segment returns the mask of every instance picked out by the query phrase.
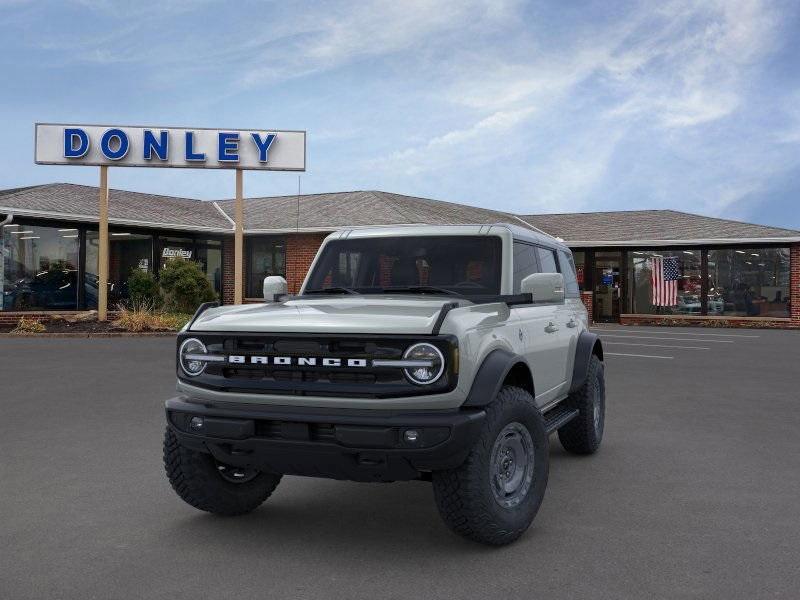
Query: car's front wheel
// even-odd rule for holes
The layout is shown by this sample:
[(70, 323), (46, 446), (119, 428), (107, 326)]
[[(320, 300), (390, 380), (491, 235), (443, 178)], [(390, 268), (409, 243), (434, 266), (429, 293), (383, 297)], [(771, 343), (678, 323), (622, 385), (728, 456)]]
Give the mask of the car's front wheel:
[(464, 463), (455, 469), (434, 472), (432, 476), (435, 499), (441, 516), (447, 525), (458, 534), (482, 543), (500, 545), (511, 543), (525, 532), (533, 520), (541, 504), (546, 487), (549, 469), (549, 446), (543, 418), (531, 395), (521, 388), (505, 386), (487, 409), (487, 416), (480, 434)]
[(274, 491), (281, 479), (281, 475), (261, 472), (248, 468), (240, 468), (219, 463), (209, 454), (192, 450), (181, 445), (172, 430), (167, 426), (164, 441), (164, 462), (167, 475), (172, 487), (183, 500), (195, 508), (216, 514), (230, 516), (245, 514), (250, 512), (262, 504)]

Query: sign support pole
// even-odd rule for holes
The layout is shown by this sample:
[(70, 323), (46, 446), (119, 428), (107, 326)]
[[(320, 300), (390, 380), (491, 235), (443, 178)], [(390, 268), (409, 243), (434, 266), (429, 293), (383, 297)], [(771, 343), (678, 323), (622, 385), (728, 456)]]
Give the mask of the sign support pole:
[(236, 169), (235, 221), (234, 284), (235, 289), (234, 298), (234, 303), (238, 305), (243, 303), (243, 232), (244, 218), (243, 195), (243, 169)]
[(98, 300), (97, 304), (98, 314), (98, 321), (106, 321), (108, 317), (107, 311), (108, 291), (109, 253), (109, 238), (108, 217), (109, 201), (108, 178), (108, 166), (100, 166), (99, 205), (99, 241), (98, 264)]

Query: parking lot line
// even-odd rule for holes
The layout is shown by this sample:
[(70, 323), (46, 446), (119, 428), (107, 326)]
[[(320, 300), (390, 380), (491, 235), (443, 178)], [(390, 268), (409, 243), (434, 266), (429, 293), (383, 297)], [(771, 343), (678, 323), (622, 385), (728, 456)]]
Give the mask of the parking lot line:
[(682, 346), (666, 345), (658, 344), (636, 343), (624, 342), (608, 341), (605, 345), (624, 345), (628, 346), (651, 347), (666, 348), (685, 349), (708, 350), (711, 348), (706, 347), (686, 346)]
[(600, 333), (601, 339), (610, 338), (639, 339), (647, 339), (654, 340), (694, 342), (702, 341), (704, 343), (734, 343), (734, 340), (710, 340), (708, 339), (700, 340), (696, 338), (675, 338), (652, 336), (615, 335), (611, 335)]
[[(658, 335), (685, 335), (696, 336), (719, 337), (750, 338), (759, 338), (759, 335), (731, 334), (709, 333), (681, 332), (676, 332), (660, 331)], [(598, 331), (603, 332), (605, 331), (634, 334), (645, 333), (651, 333), (649, 332), (621, 329), (604, 329), (600, 328)]]
[(617, 356), (634, 357), (656, 359), (674, 359), (674, 357), (670, 356), (643, 355), (639, 354), (619, 353), (605, 352), (604, 355), (607, 356)]

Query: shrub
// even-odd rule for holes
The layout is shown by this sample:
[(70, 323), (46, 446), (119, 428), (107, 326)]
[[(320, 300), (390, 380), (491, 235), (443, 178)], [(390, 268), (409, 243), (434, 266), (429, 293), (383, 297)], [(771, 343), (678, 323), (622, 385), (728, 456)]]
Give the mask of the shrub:
[(40, 320), (33, 318), (21, 317), (16, 326), (11, 332), (12, 334), (41, 333), (46, 331), (44, 324), (42, 324)]
[(132, 306), (147, 304), (157, 309), (162, 304), (162, 300), (159, 285), (154, 275), (149, 272), (137, 268), (133, 270), (127, 282), (129, 295), (129, 300)]
[(150, 303), (131, 303), (130, 307), (120, 306), (118, 318), (112, 324), (117, 328), (136, 333), (146, 331), (177, 331), (182, 328), (191, 317), (191, 315), (185, 314), (164, 313), (155, 310)]
[(169, 312), (193, 313), (201, 303), (214, 300), (216, 296), (210, 284), (198, 263), (179, 259), (172, 259), (167, 262), (160, 272), (160, 284), (164, 299), (165, 307)]

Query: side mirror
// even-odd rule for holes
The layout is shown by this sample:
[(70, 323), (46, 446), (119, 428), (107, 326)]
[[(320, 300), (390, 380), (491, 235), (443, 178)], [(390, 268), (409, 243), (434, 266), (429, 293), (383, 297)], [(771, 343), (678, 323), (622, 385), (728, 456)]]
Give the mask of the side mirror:
[(565, 289), (564, 278), (561, 273), (534, 273), (524, 278), (521, 282), (521, 293), (531, 293), (535, 303), (563, 303), (565, 299)]
[(288, 293), (288, 284), (284, 277), (280, 276), (268, 276), (264, 278), (263, 287), (263, 295), (266, 302), (277, 302), (280, 296)]

